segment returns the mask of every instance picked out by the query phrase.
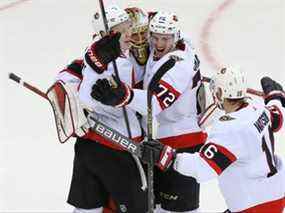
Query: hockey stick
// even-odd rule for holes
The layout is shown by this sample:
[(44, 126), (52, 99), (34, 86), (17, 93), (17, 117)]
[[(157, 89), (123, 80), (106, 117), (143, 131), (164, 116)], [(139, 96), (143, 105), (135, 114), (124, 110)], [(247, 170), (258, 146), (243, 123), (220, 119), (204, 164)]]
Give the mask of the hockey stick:
[[(153, 127), (152, 106), (152, 95), (157, 84), (164, 74), (174, 66), (176, 62), (175, 58), (171, 58), (167, 61), (160, 67), (151, 80), (148, 86), (147, 95), (147, 137), (148, 141), (154, 140), (153, 139)], [(153, 170), (154, 164), (153, 153), (150, 153), (150, 160), (148, 164), (147, 170), (148, 178), (148, 213), (153, 213), (154, 211), (154, 201), (153, 180)]]
[(13, 73), (9, 73), (8, 78), (18, 83), (28, 89), (37, 94), (43, 98), (47, 99), (48, 101), (47, 95), (43, 92), (37, 88), (26, 82), (21, 79), (20, 77)]
[[(264, 98), (264, 93), (260, 91), (254, 89), (248, 88), (247, 89), (247, 93), (257, 96)], [(211, 79), (211, 78), (203, 76), (203, 77), (202, 81), (205, 82), (210, 83)]]
[[(93, 127), (91, 129), (98, 134), (106, 139), (112, 143), (117, 145), (127, 151), (137, 156), (137, 157), (141, 157), (141, 149), (140, 144), (133, 141), (127, 137), (123, 136), (122, 134), (115, 130), (107, 126), (96, 119), (90, 116), (90, 119), (95, 123)], [(9, 79), (10, 79), (22, 85), (34, 93), (47, 100), (48, 100), (47, 96), (44, 92), (28, 83), (22, 80), (20, 77), (13, 73), (9, 73)]]
[(133, 141), (129, 138), (123, 135), (117, 131), (107, 126), (98, 120), (90, 116), (88, 117), (95, 123), (92, 127), (91, 130), (95, 132), (99, 135), (103, 137), (110, 142), (119, 146), (130, 153), (138, 157), (141, 157), (141, 148), (140, 144)]
[[(110, 32), (109, 31), (109, 29), (106, 14), (104, 5), (103, 0), (99, 0), (100, 7), (103, 20), (104, 26), (106, 33)], [(132, 138), (131, 135), (130, 127), (127, 112), (125, 106), (123, 106), (122, 109), (125, 122), (128, 134), (129, 137)], [(119, 73), (118, 72), (118, 68), (115, 60), (112, 60), (112, 64), (114, 68), (115, 77), (120, 81)]]
[[(137, 157), (133, 155), (133, 157), (137, 165), (141, 177), (142, 185), (142, 190), (145, 190), (147, 187), (146, 179), (144, 171), (140, 161)], [(109, 31), (108, 23), (107, 20), (106, 13), (103, 0), (99, 0), (100, 7), (104, 25), (104, 27), (107, 34)], [(123, 115), (125, 122), (129, 138), (132, 138), (129, 121), (127, 112), (125, 106), (123, 106), (122, 109)], [(115, 77), (120, 81), (120, 79), (116, 62), (115, 60), (112, 60), (112, 64), (114, 68)]]

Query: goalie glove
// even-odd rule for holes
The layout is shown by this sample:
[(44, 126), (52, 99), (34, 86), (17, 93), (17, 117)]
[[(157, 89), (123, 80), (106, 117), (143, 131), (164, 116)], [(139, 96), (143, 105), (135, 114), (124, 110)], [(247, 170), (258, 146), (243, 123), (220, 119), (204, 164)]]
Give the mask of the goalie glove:
[(72, 84), (67, 84), (61, 81), (57, 81), (56, 83), (49, 88), (46, 94), (51, 105), (53, 110), (54, 114), (59, 141), (62, 143), (66, 142), (70, 137), (76, 135), (80, 137), (85, 135), (88, 131), (90, 127), (86, 117), (82, 106), (77, 96), (77, 92), (76, 88), (72, 88)]
[(91, 93), (91, 97), (105, 105), (107, 105), (117, 107), (121, 107), (126, 105), (130, 103), (133, 97), (133, 90), (126, 84), (118, 80), (116, 77), (113, 76), (109, 79), (98, 79), (94, 85), (93, 85)]
[(95, 71), (100, 74), (107, 70), (107, 65), (112, 61), (119, 57), (121, 53), (120, 44), (119, 42), (121, 35), (120, 33), (114, 33), (107, 35), (100, 39), (100, 40), (96, 41), (88, 48), (86, 53), (85, 56), (85, 62)]
[(153, 161), (157, 167), (163, 171), (165, 171), (170, 168), (173, 163), (176, 156), (176, 152), (175, 149), (174, 149), (169, 146), (161, 144), (159, 141), (153, 140), (151, 141), (149, 141), (143, 142), (142, 147), (142, 156), (141, 158), (144, 163), (150, 163), (151, 160), (150, 160), (152, 156)]
[(261, 80), (261, 85), (265, 95), (264, 102), (265, 100), (265, 104), (272, 100), (279, 100), (284, 108), (285, 106), (285, 94), (283, 89), (281, 85), (275, 81), (268, 77), (263, 77)]

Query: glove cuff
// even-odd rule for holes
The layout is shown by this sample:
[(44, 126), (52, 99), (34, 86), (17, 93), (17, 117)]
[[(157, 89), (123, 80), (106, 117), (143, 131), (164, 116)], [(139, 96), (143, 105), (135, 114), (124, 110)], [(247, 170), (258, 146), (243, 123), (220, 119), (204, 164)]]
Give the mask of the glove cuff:
[(100, 61), (97, 56), (93, 54), (93, 52), (91, 48), (89, 48), (86, 53), (85, 56), (85, 60), (88, 65), (96, 72), (99, 74), (103, 73), (107, 68), (107, 65), (100, 62)]
[(279, 100), (284, 108), (285, 106), (285, 94), (284, 92), (279, 90), (274, 90), (276, 91), (272, 91), (266, 95), (264, 99), (266, 105), (267, 104), (268, 104), (269, 101), (274, 100)]
[(125, 95), (123, 99), (120, 103), (115, 106), (117, 107), (122, 107), (128, 104), (132, 101), (134, 94), (133, 90), (126, 84), (123, 83), (122, 87), (123, 86), (125, 90)]
[(163, 149), (163, 150), (160, 155), (160, 158), (157, 165), (162, 171), (165, 171), (172, 166), (173, 163), (176, 156), (176, 152), (175, 149), (171, 148), (171, 147), (166, 145)]

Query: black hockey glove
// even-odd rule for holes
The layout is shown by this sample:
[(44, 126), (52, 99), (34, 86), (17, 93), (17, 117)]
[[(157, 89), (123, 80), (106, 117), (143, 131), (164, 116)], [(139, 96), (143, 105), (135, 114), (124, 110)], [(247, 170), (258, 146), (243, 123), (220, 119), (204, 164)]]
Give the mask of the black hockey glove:
[(169, 167), (170, 168), (173, 163), (176, 156), (176, 152), (175, 149), (174, 149), (169, 146), (161, 144), (160, 142), (156, 140), (151, 140), (153, 141), (149, 141), (143, 142), (142, 147), (142, 156), (141, 158), (144, 163), (149, 163), (152, 155), (153, 159), (153, 161), (157, 167), (158, 166), (162, 171), (166, 171)]
[(121, 52), (119, 40), (122, 34), (118, 33), (113, 33), (108, 35), (107, 35), (92, 44), (88, 49), (85, 55), (85, 60), (87, 64), (99, 74), (103, 72), (107, 69), (107, 65), (113, 60), (114, 60), (120, 56)]
[(283, 89), (281, 85), (275, 81), (268, 77), (263, 77), (261, 80), (261, 84), (263, 91), (265, 95), (264, 101), (265, 99), (265, 104), (266, 104), (270, 101), (275, 99), (280, 101), (283, 107), (285, 107), (285, 94)]
[(118, 81), (116, 77), (112, 76), (112, 78), (108, 79), (98, 79), (94, 85), (93, 85), (91, 93), (92, 98), (93, 98), (103, 104), (112, 106), (117, 107), (121, 107), (130, 103), (133, 97), (133, 92), (131, 88), (126, 84), (122, 82)]

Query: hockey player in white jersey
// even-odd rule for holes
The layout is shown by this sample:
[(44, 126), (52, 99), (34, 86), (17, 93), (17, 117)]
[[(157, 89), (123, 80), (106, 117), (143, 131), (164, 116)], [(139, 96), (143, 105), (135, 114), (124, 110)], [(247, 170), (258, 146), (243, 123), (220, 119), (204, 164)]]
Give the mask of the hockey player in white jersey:
[[(220, 108), (224, 110), (226, 114), (219, 119), (214, 125), (208, 134), (209, 136), (206, 143), (197, 154), (193, 154), (183, 153), (177, 154), (172, 166), (176, 171), (187, 176), (195, 177), (200, 183), (214, 178), (218, 178), (221, 191), (228, 207), (228, 212), (242, 212), (246, 213), (259, 212), (282, 213), (285, 205), (285, 172), (283, 162), (274, 152), (274, 143), (283, 141), (274, 141), (274, 133), (278, 131), (282, 128), (285, 109), (285, 94), (280, 84), (267, 77), (262, 78), (261, 83), (265, 96), (265, 105), (257, 103), (249, 103), (246, 98), (246, 90), (245, 77), (239, 69), (230, 67), (221, 69), (213, 79), (212, 87), (213, 95), (217, 100)], [(172, 149), (166, 155), (164, 151), (167, 147), (155, 144), (153, 146), (145, 145), (146, 150), (151, 149), (156, 150), (156, 157), (158, 165), (166, 162), (165, 168), (171, 164), (171, 159), (175, 155)]]
[[(90, 114), (112, 128), (117, 130), (128, 137), (121, 109), (103, 106), (95, 101), (90, 95), (91, 88), (87, 85), (94, 85), (91, 82), (109, 75), (113, 74), (113, 68), (110, 62), (111, 58), (105, 57), (104, 53), (108, 52), (115, 58), (119, 57), (116, 61), (121, 79), (125, 81), (130, 87), (137, 87), (141, 83), (148, 52), (147, 38), (148, 20), (147, 14), (143, 11), (137, 8), (127, 8), (125, 11), (114, 5), (105, 8), (109, 27), (111, 28), (112, 33), (92, 44), (89, 48), (85, 57), (85, 66), (82, 59), (77, 59), (67, 66), (57, 77), (57, 83), (54, 85), (63, 84), (74, 85), (79, 89), (79, 94), (84, 105), (95, 112)], [(72, 205), (76, 207), (74, 212), (78, 213), (125, 212), (146, 212), (146, 192), (141, 189), (142, 185), (145, 185), (141, 179), (136, 165), (130, 154), (125, 152), (119, 147), (114, 145), (90, 130), (85, 136), (78, 137), (75, 146), (75, 155), (72, 181), (68, 201)], [(131, 121), (131, 131), (133, 139), (139, 141), (141, 140), (141, 129), (134, 111), (128, 110), (128, 116)], [(127, 53), (121, 54), (121, 48), (130, 49), (131, 58)], [(56, 85), (49, 90), (60, 95), (56, 89)], [(125, 191), (127, 187), (129, 189), (127, 193)]]
[[(177, 17), (174, 13), (164, 12), (157, 12), (151, 20), (149, 24), (151, 53), (146, 66), (146, 72), (144, 76), (143, 86), (144, 90), (132, 89), (126, 86), (121, 82), (117, 82), (120, 86), (128, 89), (124, 90), (113, 87), (107, 82), (104, 86), (99, 80), (93, 88), (94, 98), (104, 104), (118, 107), (125, 105), (128, 109), (132, 109), (139, 112), (143, 115), (143, 126), (146, 127), (147, 103), (147, 89), (151, 80), (161, 67), (171, 59), (176, 59), (175, 65), (166, 72), (152, 90), (154, 91), (152, 104), (154, 115), (158, 122), (157, 137), (160, 142), (175, 148), (179, 152), (187, 152), (192, 153), (198, 150), (205, 143), (206, 135), (200, 128), (197, 121), (197, 91), (201, 83), (201, 77), (199, 67), (199, 60), (188, 40), (181, 37)], [(161, 204), (162, 209), (161, 212), (196, 212), (199, 206), (199, 185), (194, 178), (182, 175), (173, 170), (163, 173), (159, 169), (155, 173), (155, 194), (157, 203)], [(112, 103), (108, 100), (117, 100)]]

